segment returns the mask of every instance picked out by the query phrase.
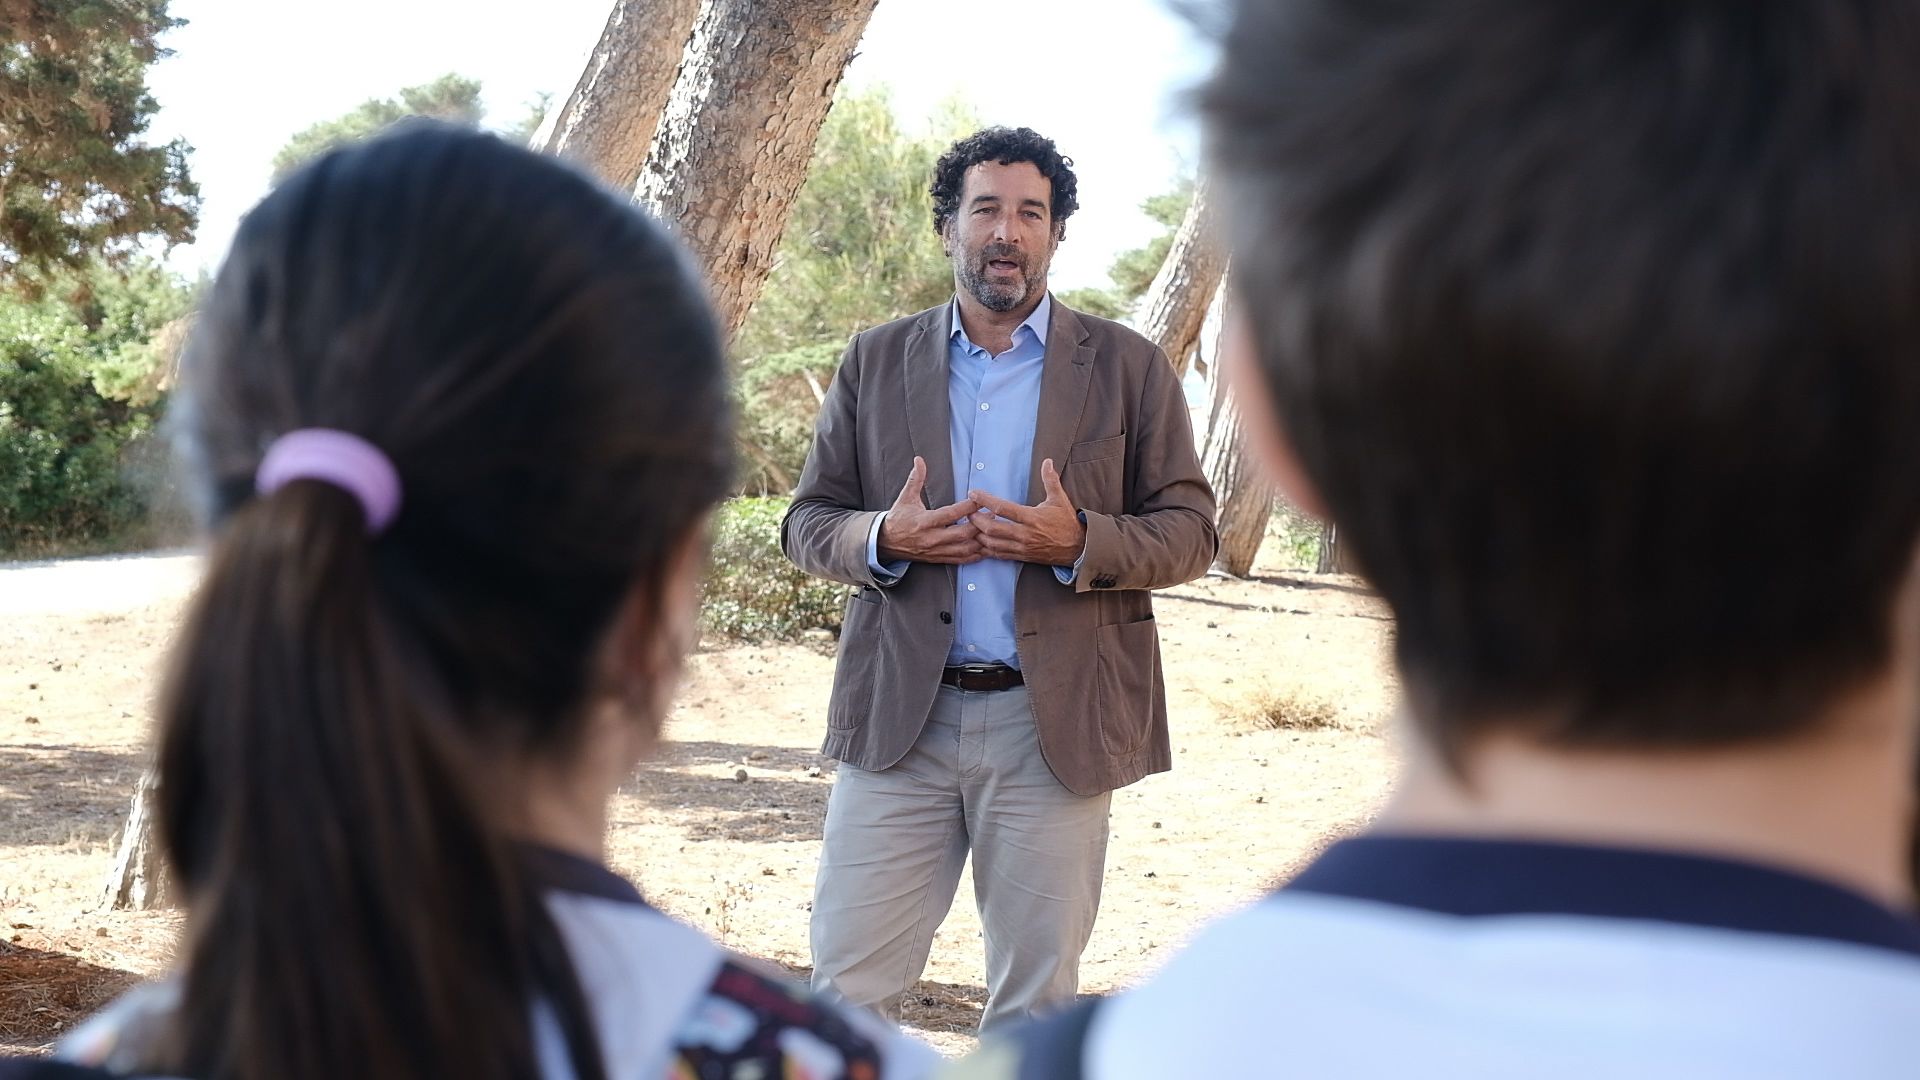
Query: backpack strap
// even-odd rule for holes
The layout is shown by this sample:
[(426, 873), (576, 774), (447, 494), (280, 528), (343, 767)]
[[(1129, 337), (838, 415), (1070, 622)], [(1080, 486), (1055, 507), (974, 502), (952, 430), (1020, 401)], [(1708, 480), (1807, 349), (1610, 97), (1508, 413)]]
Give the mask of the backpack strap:
[(675, 1036), (676, 1076), (835, 1076), (874, 1078), (882, 1073), (882, 1049), (834, 1006), (811, 995), (802, 985), (730, 960), (723, 962), (707, 992)]

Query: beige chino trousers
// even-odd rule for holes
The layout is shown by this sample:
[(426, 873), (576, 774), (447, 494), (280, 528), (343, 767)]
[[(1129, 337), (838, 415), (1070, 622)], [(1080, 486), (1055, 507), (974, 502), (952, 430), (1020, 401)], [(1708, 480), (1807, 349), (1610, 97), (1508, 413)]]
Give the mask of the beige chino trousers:
[(908, 754), (889, 770), (869, 771), (840, 764), (829, 802), (811, 922), (814, 989), (897, 1018), (899, 1000), (924, 971), (934, 933), (950, 910), (967, 857), (973, 857), (975, 892), (984, 932), (988, 996), (981, 1026), (982, 1033), (1071, 1002), (1078, 989), (1078, 965), (1095, 923), (1103, 878), (1111, 793), (1081, 798), (1062, 787), (1042, 758), (1026, 687), (970, 693), (942, 685), (924, 730)]

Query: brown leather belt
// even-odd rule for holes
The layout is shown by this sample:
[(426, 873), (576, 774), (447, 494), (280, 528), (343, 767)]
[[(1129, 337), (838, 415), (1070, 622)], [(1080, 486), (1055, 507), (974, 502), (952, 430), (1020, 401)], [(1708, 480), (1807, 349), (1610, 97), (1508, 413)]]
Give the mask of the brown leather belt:
[(968, 692), (980, 692), (1003, 691), (1024, 684), (1024, 679), (1021, 671), (1002, 663), (949, 666), (944, 668), (940, 683)]

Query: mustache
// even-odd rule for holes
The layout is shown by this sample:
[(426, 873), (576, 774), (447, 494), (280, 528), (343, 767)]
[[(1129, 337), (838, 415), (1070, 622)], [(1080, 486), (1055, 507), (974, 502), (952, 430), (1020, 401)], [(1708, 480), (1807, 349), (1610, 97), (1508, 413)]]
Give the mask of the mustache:
[(980, 264), (983, 268), (989, 263), (996, 260), (1001, 260), (1014, 262), (1024, 271), (1028, 265), (1026, 257), (1021, 250), (1011, 245), (1003, 244), (989, 244), (982, 252), (980, 259)]

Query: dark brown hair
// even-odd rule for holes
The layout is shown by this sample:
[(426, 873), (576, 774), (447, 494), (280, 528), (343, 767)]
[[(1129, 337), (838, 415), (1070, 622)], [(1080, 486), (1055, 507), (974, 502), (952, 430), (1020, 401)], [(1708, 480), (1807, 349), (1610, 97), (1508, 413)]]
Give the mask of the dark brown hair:
[(1537, 0), (1237, 0), (1220, 68), (1202, 94), (1211, 154), (1233, 224), (1235, 274), (1275, 412), (1358, 560), (1396, 613), (1398, 658), (1416, 714), (1441, 746), (1457, 746), (1488, 725), (1521, 723), (1549, 742), (1647, 747), (1726, 745), (1800, 731), (1825, 704), (1889, 662), (1891, 605), (1920, 535), (1920, 78), (1920, 10), (1907, 3), (1843, 0), (1541, 2)]
[[(602, 1075), (593, 1034), (564, 950), (504, 825), (516, 763), (573, 749), (587, 713), (605, 698), (596, 661), (617, 609), (629, 595), (660, 596), (668, 563), (728, 488), (729, 438), (721, 343), (690, 265), (658, 226), (571, 168), (471, 132), (423, 121), (318, 160), (283, 183), (244, 220), (197, 323), (184, 360), (174, 430), (215, 540), (203, 584), (177, 645), (161, 708), (160, 826), (190, 912), (181, 962), (184, 995), (161, 1066), (203, 1078), (535, 1077), (534, 1002), (554, 1007), (580, 1075)], [(356, 499), (321, 481), (296, 481), (263, 498), (252, 491), (261, 453), (279, 433), (308, 426), (349, 430), (385, 450), (403, 480), (403, 507), (387, 532), (371, 537)]]
[(937, 162), (929, 190), (932, 201), (932, 222), (935, 233), (941, 233), (959, 208), (966, 172), (975, 165), (990, 161), (1000, 164), (1031, 163), (1051, 184), (1050, 210), (1051, 224), (1057, 234), (1078, 207), (1076, 175), (1072, 168), (1072, 159), (1060, 154), (1053, 141), (1028, 128), (987, 127), (953, 143)]

